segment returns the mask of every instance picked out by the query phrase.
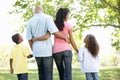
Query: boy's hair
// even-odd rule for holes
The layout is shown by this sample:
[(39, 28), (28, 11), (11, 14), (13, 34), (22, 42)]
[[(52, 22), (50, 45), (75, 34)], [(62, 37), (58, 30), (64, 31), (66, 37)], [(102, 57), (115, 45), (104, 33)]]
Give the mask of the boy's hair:
[(12, 37), (13, 43), (14, 41), (17, 45), (18, 44), (19, 38), (19, 34), (17, 33), (18, 34), (14, 34)]
[(95, 57), (98, 55), (99, 50), (99, 46), (96, 39), (92, 34), (88, 34), (84, 40), (85, 44), (85, 46), (94, 58)]

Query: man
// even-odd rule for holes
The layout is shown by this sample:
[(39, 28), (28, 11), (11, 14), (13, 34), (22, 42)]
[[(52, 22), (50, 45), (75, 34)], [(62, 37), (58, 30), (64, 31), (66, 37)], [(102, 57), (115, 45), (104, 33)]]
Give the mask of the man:
[(39, 80), (51, 80), (53, 79), (52, 74), (53, 66), (52, 51), (52, 46), (51, 35), (48, 39), (44, 40), (43, 38), (43, 41), (36, 41), (33, 43), (32, 39), (36, 37), (41, 37), (43, 36), (48, 32), (55, 35), (56, 36), (67, 41), (69, 41), (68, 38), (59, 33), (58, 29), (57, 28), (54, 23), (53, 19), (48, 15), (43, 13), (42, 7), (36, 6), (34, 11), (35, 15), (30, 19), (27, 25), (27, 38), (29, 42), (31, 49), (32, 47), (33, 52), (33, 56), (35, 57), (37, 64), (38, 68)]

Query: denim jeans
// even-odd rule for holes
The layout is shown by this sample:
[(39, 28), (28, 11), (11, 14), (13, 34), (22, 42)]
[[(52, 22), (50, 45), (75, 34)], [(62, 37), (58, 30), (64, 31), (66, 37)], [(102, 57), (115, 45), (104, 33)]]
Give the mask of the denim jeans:
[(86, 79), (87, 80), (99, 80), (98, 76), (98, 72), (94, 72), (92, 73), (85, 73)]
[(71, 66), (72, 60), (72, 51), (71, 50), (67, 50), (62, 52), (56, 53), (53, 54), (53, 58), (55, 59), (55, 63), (56, 63), (59, 74), (60, 80), (72, 80), (72, 64)]
[(28, 80), (28, 73), (25, 73), (21, 74), (17, 74), (17, 76), (18, 80)]
[(53, 80), (53, 60), (52, 56), (50, 57), (35, 57), (37, 63), (38, 69), (39, 80)]

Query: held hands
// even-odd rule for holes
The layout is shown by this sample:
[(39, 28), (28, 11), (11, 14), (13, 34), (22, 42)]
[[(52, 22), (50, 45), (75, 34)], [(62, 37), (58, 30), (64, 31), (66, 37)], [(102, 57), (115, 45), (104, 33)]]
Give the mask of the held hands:
[(76, 52), (79, 53), (79, 51), (80, 50), (76, 49)]
[(31, 53), (28, 57), (27, 55), (27, 58), (32, 58), (33, 56)]

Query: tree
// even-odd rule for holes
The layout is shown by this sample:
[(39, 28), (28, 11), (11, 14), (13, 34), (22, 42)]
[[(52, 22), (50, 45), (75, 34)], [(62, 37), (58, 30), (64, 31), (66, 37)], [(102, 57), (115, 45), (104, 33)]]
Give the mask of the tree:
[[(120, 0), (17, 0), (14, 5), (14, 9), (15, 8), (11, 13), (15, 13), (16, 14), (21, 13), (25, 23), (33, 16), (32, 9), (33, 11), (33, 6), (35, 6), (39, 5), (43, 6), (44, 12), (48, 14), (49, 14), (54, 17), (57, 10), (61, 7), (66, 7), (70, 9), (71, 13), (71, 18), (74, 22), (75, 23), (74, 32), (76, 39), (78, 40), (82, 38), (82, 32), (85, 30), (90, 28), (91, 27), (113, 27), (115, 30), (112, 35), (112, 44), (117, 50), (120, 49), (120, 38), (119, 40), (120, 34), (118, 34), (120, 31), (119, 32), (120, 26)], [(24, 23), (20, 30), (21, 31), (23, 31), (25, 27), (25, 25)]]

